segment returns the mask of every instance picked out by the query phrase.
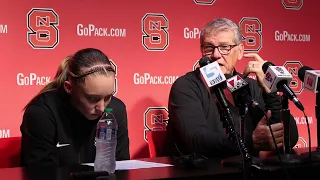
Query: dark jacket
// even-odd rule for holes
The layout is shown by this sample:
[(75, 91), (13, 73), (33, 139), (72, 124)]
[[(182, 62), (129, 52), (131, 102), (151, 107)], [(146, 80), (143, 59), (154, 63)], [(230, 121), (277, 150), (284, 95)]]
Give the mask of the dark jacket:
[[(22, 166), (59, 166), (94, 162), (95, 156), (95, 147), (94, 143), (96, 127), (98, 120), (88, 120), (76, 109), (71, 106), (69, 100), (69, 96), (65, 91), (57, 92), (47, 92), (41, 95), (28, 106), (24, 112), (23, 119), (20, 129), (22, 134), (21, 155), (21, 162)], [(125, 160), (130, 159), (129, 150), (129, 142), (127, 124), (127, 117), (125, 104), (116, 97), (113, 97), (108, 107), (113, 108), (113, 112), (118, 123), (118, 129), (116, 153), (116, 160)]]
[[(220, 116), (214, 99), (214, 95), (211, 95), (201, 79), (199, 69), (194, 70), (178, 78), (173, 85), (170, 92), (168, 108), (169, 112), (169, 119), (167, 128), (166, 155), (181, 155), (178, 151), (185, 155), (195, 152), (209, 157), (211, 156), (226, 157), (239, 154), (239, 151), (235, 143), (229, 140), (220, 120)], [(273, 93), (267, 94), (260, 88), (255, 80), (248, 78), (244, 78), (249, 84), (252, 97), (257, 101), (262, 109), (272, 111), (271, 123), (279, 122), (280, 118), (280, 111), (281, 107), (280, 96)], [(250, 108), (244, 119), (245, 123), (245, 141), (250, 153), (254, 155), (258, 153), (253, 147), (252, 134), (257, 124), (263, 116)], [(298, 133), (296, 124), (293, 117), (290, 114), (291, 147), (295, 145), (298, 139)], [(236, 132), (240, 132), (240, 118), (237, 107), (228, 102), (234, 121)], [(241, 75), (234, 70), (234, 74)]]

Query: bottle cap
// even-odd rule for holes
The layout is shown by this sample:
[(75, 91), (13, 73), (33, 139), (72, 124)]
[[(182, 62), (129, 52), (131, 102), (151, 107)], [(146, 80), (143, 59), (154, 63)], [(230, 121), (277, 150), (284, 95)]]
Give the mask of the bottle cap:
[(111, 108), (106, 108), (105, 107), (104, 112), (109, 113), (113, 111), (113, 109)]

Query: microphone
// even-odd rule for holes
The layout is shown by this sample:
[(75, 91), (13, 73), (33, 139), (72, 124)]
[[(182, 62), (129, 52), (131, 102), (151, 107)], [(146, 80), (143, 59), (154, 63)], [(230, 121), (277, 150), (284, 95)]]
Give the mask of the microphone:
[[(231, 93), (232, 93), (235, 104), (235, 106), (239, 108), (239, 113), (241, 117), (241, 123), (240, 130), (241, 137), (244, 137), (244, 118), (248, 111), (252, 119), (258, 119), (260, 120), (265, 114), (261, 107), (260, 108), (259, 103), (252, 98), (250, 89), (249, 88), (249, 84), (242, 78), (238, 75), (236, 75), (226, 80), (228, 81), (227, 82), (227, 86)], [(250, 113), (250, 112), (254, 112), (255, 113)], [(251, 109), (250, 111), (248, 110)]]
[(227, 80), (227, 85), (228, 89), (232, 92), (235, 102), (236, 106), (240, 107), (243, 104), (247, 104), (247, 105), (255, 108), (255, 107), (259, 105), (259, 103), (252, 98), (248, 83), (242, 78), (238, 75), (236, 75), (228, 79)]
[(295, 94), (287, 84), (291, 82), (292, 78), (292, 75), (288, 72), (286, 68), (282, 66), (276, 66), (272, 63), (271, 62), (267, 62), (263, 64), (262, 68), (264, 73), (265, 73), (264, 82), (269, 89), (273, 92), (277, 92), (278, 90), (284, 93), (301, 111), (304, 111), (304, 108), (302, 104), (296, 96)]
[[(314, 70), (311, 68), (307, 66), (302, 66), (298, 71), (298, 75), (299, 79), (303, 82), (304, 88), (315, 93), (316, 93), (316, 100), (315, 113), (317, 120), (317, 122), (320, 120), (320, 91), (319, 93), (320, 85), (319, 81), (320, 77), (320, 70)], [(317, 123), (317, 145), (317, 151), (311, 153), (311, 142), (310, 138), (311, 138), (308, 121), (307, 115), (305, 115), (307, 120), (308, 131), (309, 143), (309, 160), (311, 155), (313, 157), (312, 159), (316, 161), (320, 161), (320, 152), (319, 154), (320, 146), (320, 123)]]
[(209, 89), (211, 94), (215, 94), (217, 101), (217, 107), (219, 108), (219, 112), (221, 117), (220, 120), (222, 121), (223, 125), (226, 129), (226, 133), (228, 134), (232, 141), (235, 141), (240, 151), (241, 156), (243, 161), (244, 171), (245, 176), (250, 175), (250, 173), (246, 175), (246, 171), (248, 171), (251, 169), (248, 169), (252, 163), (252, 158), (248, 151), (246, 146), (242, 139), (235, 131), (234, 123), (233, 118), (224, 93), (223, 94), (223, 90), (226, 86), (226, 78), (221, 69), (219, 65), (215, 60), (213, 63), (209, 57), (204, 57), (199, 60), (200, 69), (200, 73), (206, 85)]
[[(289, 104), (288, 100), (290, 99), (300, 110), (304, 112), (304, 108), (302, 104), (288, 85), (292, 79), (292, 75), (288, 72), (286, 68), (282, 66), (276, 66), (270, 62), (265, 62), (262, 67), (262, 69), (265, 75), (264, 80), (265, 85), (273, 92), (279, 91), (284, 93), (281, 98), (281, 120), (283, 124), (284, 134), (283, 146), (284, 156), (278, 160), (282, 163), (289, 164), (294, 164), (303, 163), (303, 160), (297, 155), (291, 154), (291, 150), (292, 150), (290, 142), (290, 113)], [(270, 163), (273, 161), (271, 157)], [(269, 162), (268, 158), (266, 162)], [(277, 156), (281, 157), (280, 155)]]
[(298, 75), (299, 79), (303, 82), (304, 88), (315, 93), (318, 93), (320, 88), (320, 82), (319, 84), (320, 74), (320, 70), (314, 70), (311, 68), (307, 66), (302, 66), (298, 71)]
[(223, 90), (226, 86), (226, 78), (217, 62), (212, 62), (210, 58), (208, 57), (204, 57), (199, 60), (200, 70), (200, 74), (205, 84), (209, 90), (211, 94), (215, 94), (217, 99), (217, 107), (219, 108), (219, 112), (221, 116), (220, 120), (223, 121), (224, 126), (227, 130), (227, 133), (232, 135), (236, 134), (234, 129), (233, 118), (227, 102), (227, 100), (224, 93), (223, 94)]

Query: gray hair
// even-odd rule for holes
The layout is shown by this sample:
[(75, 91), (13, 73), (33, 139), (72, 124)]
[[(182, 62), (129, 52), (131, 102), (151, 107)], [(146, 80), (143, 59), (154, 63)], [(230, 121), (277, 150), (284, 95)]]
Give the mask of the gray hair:
[(233, 31), (234, 33), (234, 40), (233, 40), (236, 44), (240, 44), (242, 41), (242, 36), (241, 31), (237, 24), (236, 24), (232, 21), (230, 19), (224, 18), (218, 18), (210, 22), (201, 30), (200, 39), (200, 44), (202, 45), (205, 36), (209, 34), (215, 33), (221, 31)]

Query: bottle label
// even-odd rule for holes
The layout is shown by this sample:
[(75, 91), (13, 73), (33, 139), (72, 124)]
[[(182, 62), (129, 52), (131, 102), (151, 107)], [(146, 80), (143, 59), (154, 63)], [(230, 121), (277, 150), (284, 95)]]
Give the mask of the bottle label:
[(102, 119), (104, 120), (100, 120), (98, 124), (97, 138), (100, 139), (104, 139), (108, 140), (117, 139), (117, 131), (114, 126), (114, 120), (112, 119)]
[(105, 139), (110, 140), (111, 140), (112, 136), (112, 129), (107, 129), (107, 138)]
[(99, 128), (98, 131), (98, 139), (106, 139), (107, 138), (106, 134), (107, 136), (107, 128)]

